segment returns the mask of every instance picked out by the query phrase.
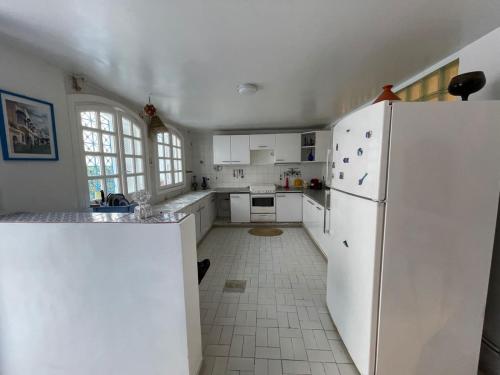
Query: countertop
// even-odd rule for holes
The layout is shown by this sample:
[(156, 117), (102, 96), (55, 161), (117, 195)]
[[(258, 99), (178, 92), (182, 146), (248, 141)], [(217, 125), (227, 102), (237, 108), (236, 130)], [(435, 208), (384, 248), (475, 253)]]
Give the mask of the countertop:
[[(248, 187), (234, 187), (226, 188), (223, 187), (219, 188), (215, 188), (206, 190), (192, 191), (162, 202), (153, 205), (153, 209), (154, 213), (162, 214), (165, 213), (176, 213), (212, 194), (221, 193), (227, 194), (234, 193), (248, 193), (250, 192)], [(324, 190), (316, 190), (292, 187), (287, 189), (283, 187), (277, 187), (276, 193), (302, 193), (324, 207)]]
[(302, 193), (313, 200), (314, 201), (324, 207), (325, 207), (325, 193), (324, 195), (325, 190), (324, 189), (318, 190), (314, 189), (302, 188), (292, 187), (288, 188), (282, 187), (277, 187), (276, 192), (277, 193)]
[(80, 212), (51, 212), (47, 213), (17, 213), (0, 215), (0, 223), (121, 223), (144, 224), (165, 224), (178, 223), (189, 215), (178, 213), (169, 212), (155, 215), (147, 219), (142, 220), (135, 218), (134, 214), (128, 213), (102, 213)]

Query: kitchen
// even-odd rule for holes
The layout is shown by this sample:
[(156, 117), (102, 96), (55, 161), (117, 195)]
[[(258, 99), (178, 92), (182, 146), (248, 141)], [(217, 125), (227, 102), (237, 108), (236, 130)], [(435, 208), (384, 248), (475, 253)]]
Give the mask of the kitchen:
[(91, 0), (83, 4), (53, 0), (41, 4), (30, 0), (0, 4), (0, 327), (0, 374), (5, 375), (109, 374), (252, 375), (500, 375), (499, 278), (500, 94), (500, 5), (486, 0), (400, 3), (394, 0), (365, 4), (335, 2), (193, 1), (100, 2)]

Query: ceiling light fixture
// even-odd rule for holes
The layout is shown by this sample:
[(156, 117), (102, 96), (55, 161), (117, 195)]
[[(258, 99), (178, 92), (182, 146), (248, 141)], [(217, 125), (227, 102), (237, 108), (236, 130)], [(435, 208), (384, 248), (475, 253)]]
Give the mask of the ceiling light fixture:
[(244, 84), (240, 84), (237, 89), (239, 94), (244, 95), (250, 95), (255, 93), (258, 91), (258, 87), (256, 84), (252, 83), (242, 83)]

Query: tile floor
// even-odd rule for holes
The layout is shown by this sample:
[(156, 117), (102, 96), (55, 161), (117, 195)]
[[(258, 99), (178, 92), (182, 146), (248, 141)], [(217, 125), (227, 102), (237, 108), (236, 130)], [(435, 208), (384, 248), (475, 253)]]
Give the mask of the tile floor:
[[(339, 375), (354, 375), (358, 374), (328, 314), (325, 302), (326, 284), (326, 262), (303, 228), (283, 228), (284, 234), (276, 237), (256, 237), (247, 233), (249, 228), (233, 228), (215, 227), (198, 247), (199, 259), (210, 258), (211, 266), (200, 287), (201, 316), (204, 359), (201, 375), (280, 375), (284, 374)], [(245, 293), (224, 293), (223, 289), (226, 279), (248, 281)]]

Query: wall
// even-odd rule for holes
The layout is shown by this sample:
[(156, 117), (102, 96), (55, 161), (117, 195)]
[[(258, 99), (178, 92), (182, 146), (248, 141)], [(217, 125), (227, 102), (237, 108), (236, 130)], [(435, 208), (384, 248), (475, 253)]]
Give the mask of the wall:
[[(197, 177), (198, 186), (200, 186), (202, 176), (209, 177), (209, 187), (235, 187), (248, 186), (252, 184), (267, 183), (273, 183), (279, 185), (285, 184), (282, 178), (284, 172), (290, 168), (299, 168), (302, 174), (301, 178), (308, 181), (312, 178), (317, 178), (321, 179), (324, 174), (324, 163), (297, 164), (275, 165), (229, 166), (223, 166), (222, 171), (215, 171), (213, 163), (213, 145), (212, 141), (213, 133), (209, 132), (192, 132), (191, 136), (193, 153), (192, 158), (193, 175)], [(243, 169), (244, 173), (244, 178), (237, 178), (233, 177), (233, 169)]]
[(460, 60), (459, 65), (460, 73), (471, 71), (480, 70), (485, 72), (487, 83), (484, 89), (477, 93), (472, 95), (470, 100), (500, 100), (500, 54), (499, 50), (500, 44), (500, 27), (490, 33), (484, 36), (475, 42), (462, 49), (458, 54)]
[(63, 71), (26, 52), (19, 49), (6, 41), (0, 40), (0, 88), (5, 90), (48, 101), (54, 105), (56, 127), (59, 156), (60, 161), (5, 161), (0, 156), (0, 212), (17, 211), (70, 210), (77, 208), (76, 185), (73, 163), (72, 145), (70, 132)]

